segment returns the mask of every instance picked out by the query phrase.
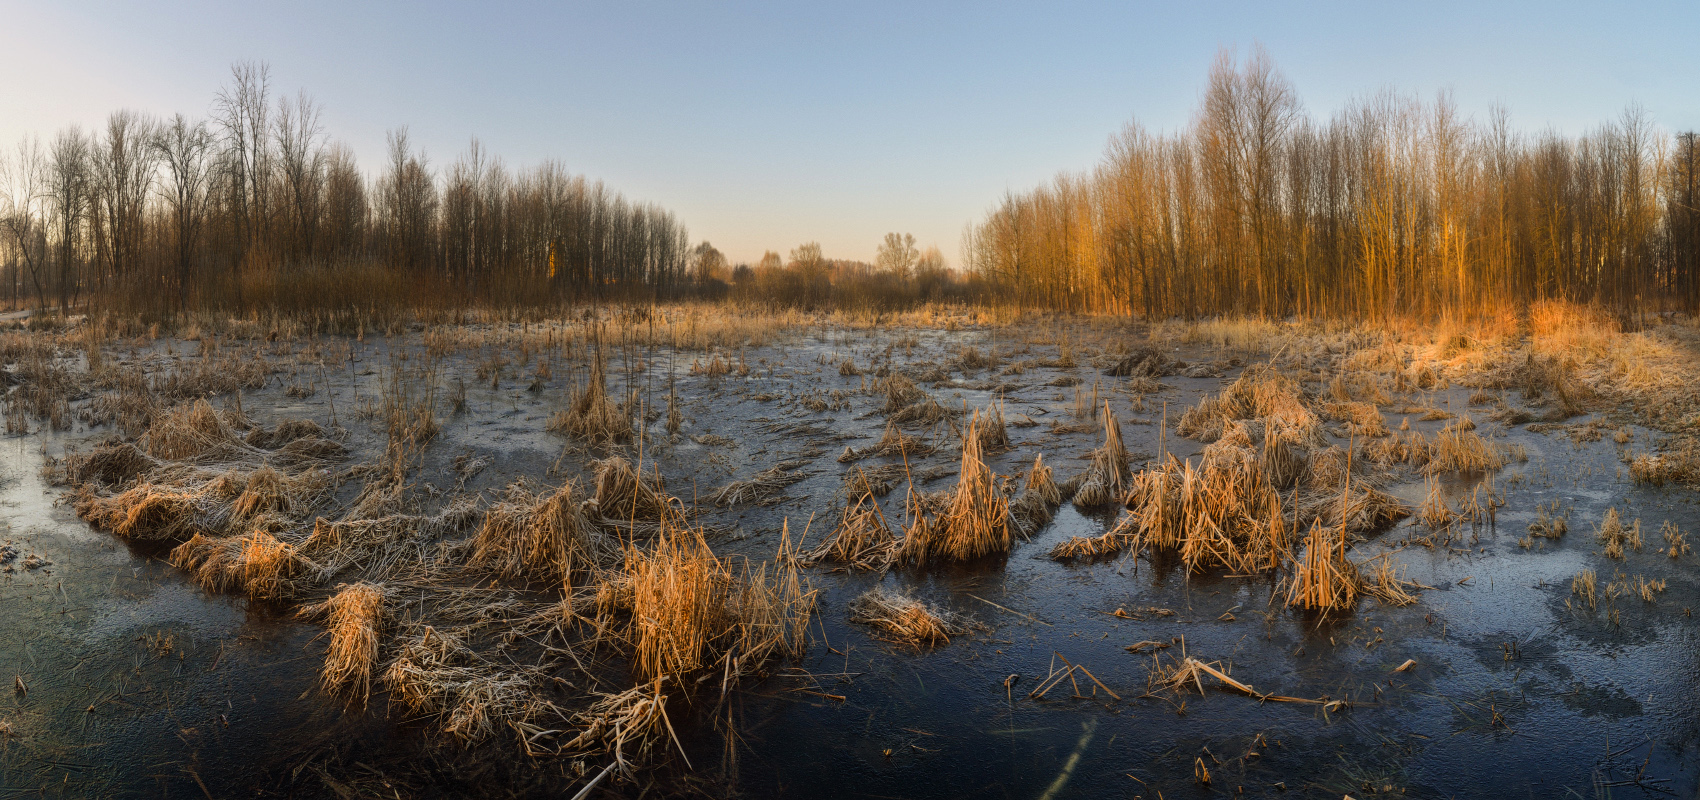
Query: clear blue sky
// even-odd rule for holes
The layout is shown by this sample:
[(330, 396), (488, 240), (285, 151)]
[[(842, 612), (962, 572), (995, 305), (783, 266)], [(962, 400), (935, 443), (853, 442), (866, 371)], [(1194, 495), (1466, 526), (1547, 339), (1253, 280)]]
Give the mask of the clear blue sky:
[(662, 204), (737, 262), (818, 239), (829, 256), (870, 259), (885, 231), (910, 231), (955, 262), (961, 231), (1007, 190), (1024, 190), (1062, 170), (1090, 167), (1111, 134), (1133, 118), (1156, 130), (1186, 125), (1217, 49), (1263, 43), (1314, 115), (1325, 116), (1351, 98), (1388, 87), (1428, 95), (1449, 87), (1465, 113), (1480, 118), (1495, 99), (1505, 101), (1520, 129), (1582, 132), (1639, 101), (1667, 131), (1700, 127), (1700, 2), (1645, 4), (1358, 2), (1332, 4), (1120, 3), (1116, 4), (720, 3), (482, 4), (333, 2), (0, 2), (0, 142), (10, 147), (25, 130), (47, 136), (69, 122), (94, 127), (114, 108), (204, 115), (234, 60), (269, 61), (276, 92), (305, 89), (324, 105), (327, 132), (353, 148), (368, 171), (379, 168), (386, 129), (405, 124), (439, 168), (455, 160), (473, 135), (513, 167), (552, 157), (635, 198)]

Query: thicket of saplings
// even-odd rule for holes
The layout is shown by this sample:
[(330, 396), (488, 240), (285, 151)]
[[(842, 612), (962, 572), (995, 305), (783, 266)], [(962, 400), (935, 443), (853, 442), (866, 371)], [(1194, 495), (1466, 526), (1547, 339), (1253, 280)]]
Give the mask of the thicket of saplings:
[(1323, 119), (1305, 112), (1293, 87), (1259, 50), (1240, 64), (1224, 53), (1212, 70), (1192, 125), (1160, 135), (1133, 123), (1113, 139), (1100, 164), (1024, 193), (1008, 195), (966, 235), (963, 261), (1005, 297), (1029, 305), (1163, 317), (1224, 314), (1338, 316), (1355, 319), (1480, 314), (1556, 299), (1635, 312), (1700, 308), (1700, 139), (1693, 133), (1665, 134), (1636, 106), (1584, 136), (1518, 132), (1502, 107), (1479, 119), (1465, 118), (1444, 92), (1431, 102), (1386, 91), (1357, 100)]
[[(345, 413), (382, 433), (382, 453), (357, 460), (343, 431), (302, 418), (255, 425), (241, 400), (285, 371), (300, 376), (349, 360), (354, 341), (321, 335), (312, 318), (208, 317), (184, 335), (199, 351), (182, 359), (112, 359), (107, 349), (147, 347), (155, 331), (130, 317), (97, 315), (62, 329), (0, 333), (0, 358), (17, 381), (6, 398), (7, 431), (112, 425), (110, 439), (47, 466), (53, 478), (72, 486), (77, 513), (115, 535), (168, 548), (169, 559), (208, 589), (293, 604), (329, 631), (321, 679), (326, 690), (359, 705), (377, 691), (463, 742), (511, 741), (533, 756), (602, 754), (626, 775), (676, 749), (669, 712), (718, 698), (806, 649), (815, 593), (805, 571), (813, 567), (905, 572), (1003, 556), (1040, 531), (1065, 501), (1089, 510), (1122, 509), (1105, 534), (1062, 541), (1050, 555), (1070, 561), (1146, 552), (1179, 559), (1186, 570), (1279, 575), (1278, 598), (1302, 613), (1343, 613), (1362, 600), (1407, 605), (1421, 590), (1386, 557), (1354, 562), (1352, 543), (1413, 513), (1429, 532), (1413, 542), (1442, 548), (1494, 518), (1504, 499), (1489, 480), (1454, 508), (1431, 480), (1429, 497), (1414, 510), (1382, 490), (1391, 480), (1491, 472), (1524, 456), (1519, 448), (1477, 434), (1474, 413), (1508, 424), (1561, 424), (1590, 407), (1632, 406), (1671, 430), (1696, 412), (1690, 325), (1624, 333), (1607, 313), (1544, 303), (1519, 319), (1371, 328), (1246, 320), (1158, 324), (1148, 346), (1116, 318), (1000, 318), (975, 309), (935, 309), (889, 318), (683, 305), (505, 325), (455, 324), (371, 332), (415, 338), (420, 357), (390, 365), (376, 394)], [(650, 397), (611, 386), (608, 353), (634, 364), (656, 348), (700, 353), (689, 371), (710, 381), (762, 379), (740, 353), (825, 324), (858, 331), (876, 345), (813, 374), (845, 386), (798, 401), (816, 411), (859, 394), (888, 422), (877, 442), (843, 449), (845, 504), (806, 549), (788, 522), (770, 560), (748, 560), (715, 554), (695, 507), (669, 494), (644, 438), (682, 429), (676, 393)], [(546, 428), (596, 458), (587, 484), (515, 482), (492, 497), (425, 490), (418, 475), (445, 415), (464, 409), (464, 377), (441, 372), (459, 362), (489, 381), (509, 365), (540, 387), (560, 367), (584, 376)], [(970, 376), (1043, 378), (1077, 392), (1072, 419), (1051, 423), (1058, 439), (1101, 430), (1100, 443), (1080, 473), (1059, 477), (1042, 454), (1015, 475), (995, 475), (985, 456), (1010, 448), (1009, 426), (1039, 425), (996, 402), (978, 411), (951, 405), (927, 389)], [(1163, 424), (1156, 459), (1135, 465), (1102, 381), (1119, 382), (1137, 412), (1181, 366), (1170, 355), (1178, 345), (1269, 356)], [(907, 593), (879, 588), (856, 600), (849, 617), (905, 644), (942, 645), (976, 626)], [(940, 361), (911, 358), (892, 326), (964, 327), (995, 322), (997, 346), (963, 346)], [(1624, 453), (1631, 474), (1643, 483), (1700, 482), (1700, 450), (1690, 438), (1661, 452)], [(802, 476), (797, 463), (778, 463), (706, 494), (706, 503), (728, 507), (768, 501)], [(1219, 665), (1184, 655), (1152, 666), (1150, 691), (1181, 690), (1207, 676), (1256, 695)], [(1615, 621), (1623, 597), (1656, 598), (1662, 583), (1620, 575), (1600, 591), (1591, 569), (1573, 582), (1575, 597), (1592, 612), (1602, 597)], [(1611, 559), (1642, 548), (1641, 525), (1613, 513), (1596, 530)], [(914, 464), (935, 452), (955, 461), (956, 485), (927, 492)], [(1525, 547), (1564, 536), (1568, 511), (1553, 506), (1530, 525)], [(1433, 394), (1454, 382), (1476, 387), (1469, 412), (1433, 407)], [(1173, 431), (1209, 444), (1198, 458), (1176, 459), (1161, 442)], [(1671, 559), (1689, 551), (1681, 530), (1660, 528)], [(462, 458), (452, 468), (461, 486), (486, 464)], [(1095, 676), (1072, 663), (1040, 684)], [(555, 678), (565, 673), (595, 676), (566, 692)], [(1410, 418), (1446, 421), (1436, 434), (1412, 429)], [(1098, 371), (1089, 391), (1076, 373)], [(1231, 361), (1189, 367), (1220, 372)]]

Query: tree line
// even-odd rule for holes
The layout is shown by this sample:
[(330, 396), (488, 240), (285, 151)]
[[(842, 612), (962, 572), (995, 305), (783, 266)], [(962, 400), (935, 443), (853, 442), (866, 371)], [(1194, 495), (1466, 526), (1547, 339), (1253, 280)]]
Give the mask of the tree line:
[(237, 64), (204, 120), (178, 114), (163, 120), (130, 111), (115, 111), (96, 132), (67, 126), (46, 142), (28, 136), (0, 158), (0, 278), (12, 303), (67, 309), (92, 298), (141, 310), (373, 303), (518, 302), (597, 296), (665, 296), (688, 282), (692, 251), (686, 227), (664, 208), (635, 202), (550, 160), (528, 170), (512, 171), (476, 143), (446, 168), (437, 171), (401, 128), (389, 133), (386, 163), (369, 179), (346, 147), (329, 140), (320, 122), (321, 108), (305, 94), (277, 98), (264, 64)]
[(1338, 315), (1368, 318), (1482, 313), (1547, 299), (1599, 304), (1625, 312), (1700, 308), (1700, 145), (1694, 133), (1662, 135), (1638, 107), (1580, 137), (1514, 132), (1502, 106), (1481, 122), (1463, 119), (1447, 93), (1427, 102), (1388, 91), (1354, 102), (1325, 120), (1306, 115), (1291, 85), (1259, 48), (1241, 63), (1226, 51), (1219, 55), (1192, 123), (1178, 132), (1159, 135), (1132, 123), (1112, 140), (1100, 163), (1087, 173), (1066, 173), (1027, 193), (1008, 195), (964, 234), (964, 261), (1002, 299), (1027, 305), (1161, 317), (1236, 313), (1268, 316)]

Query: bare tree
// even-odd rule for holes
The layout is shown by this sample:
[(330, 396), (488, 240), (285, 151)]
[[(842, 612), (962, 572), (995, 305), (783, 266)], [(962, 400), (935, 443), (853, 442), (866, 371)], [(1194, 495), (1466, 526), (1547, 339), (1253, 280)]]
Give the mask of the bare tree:
[(323, 132), (319, 122), (320, 107), (303, 91), (292, 100), (281, 98), (278, 104), (275, 141), (279, 174), (281, 178), (291, 231), (288, 252), (292, 261), (312, 263), (316, 259), (324, 183), (325, 156), (319, 144)]
[[(47, 257), (46, 230), (46, 209), (47, 159), (37, 138), (30, 136), (19, 141), (14, 158), (0, 160), (0, 199), (5, 203), (0, 209), (0, 218), (11, 244), (29, 275), (37, 296), (37, 308), (45, 307), (46, 301), (42, 273)], [(14, 280), (13, 300), (17, 299), (17, 281)]]
[[(145, 236), (145, 206), (152, 189), (158, 164), (157, 149), (153, 146), (155, 123), (144, 114), (121, 109), (109, 116), (104, 134), (95, 144), (92, 161), (95, 183), (94, 215), (99, 242), (97, 247), (114, 279), (121, 280), (139, 264)], [(97, 278), (103, 287), (106, 269)]]
[(57, 134), (50, 150), (46, 186), (57, 265), (57, 278), (61, 311), (69, 312), (79, 288), (76, 273), (80, 258), (86, 218), (91, 206), (90, 143), (79, 127), (71, 126)]
[(915, 262), (919, 255), (913, 235), (893, 232), (885, 235), (884, 241), (877, 250), (876, 267), (905, 282), (910, 279)]
[(227, 166), (232, 194), (234, 245), (231, 255), (231, 265), (238, 305), (241, 301), (243, 266), (259, 249), (268, 215), (268, 192), (271, 175), (271, 155), (268, 117), (270, 88), (269, 65), (262, 62), (241, 62), (232, 66), (232, 82), (217, 93), (214, 103), (214, 119), (219, 126), (228, 152)]
[(210, 179), (209, 152), (212, 146), (212, 136), (204, 122), (190, 122), (182, 114), (178, 114), (160, 127), (153, 140), (154, 150), (165, 166), (165, 180), (160, 186), (160, 194), (167, 206), (176, 279), (179, 309), (187, 309), (192, 272), (206, 214)]

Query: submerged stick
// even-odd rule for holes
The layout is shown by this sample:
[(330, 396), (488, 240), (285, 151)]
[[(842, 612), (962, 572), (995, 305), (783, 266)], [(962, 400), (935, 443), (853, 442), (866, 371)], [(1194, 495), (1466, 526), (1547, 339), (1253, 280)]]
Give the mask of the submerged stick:
[(970, 597), (1010, 613), (1050, 627), (1054, 627), (1054, 625), (1027, 614), (1013, 610), (970, 593), (965, 593)]

